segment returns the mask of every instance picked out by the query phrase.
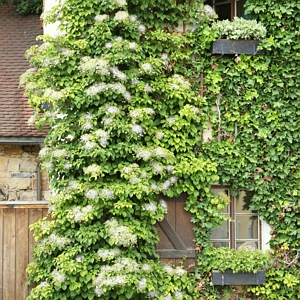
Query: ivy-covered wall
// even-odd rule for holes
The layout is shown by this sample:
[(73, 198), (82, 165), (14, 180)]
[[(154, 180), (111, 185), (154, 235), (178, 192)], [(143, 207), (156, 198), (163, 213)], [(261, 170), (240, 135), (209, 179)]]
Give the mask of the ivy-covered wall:
[[(27, 52), (33, 68), (23, 76), (30, 105), (36, 107), (36, 124), (50, 123), (52, 128), (46, 140), (46, 147), (41, 154), (55, 194), (51, 201), (53, 220), (40, 222), (35, 225), (35, 235), (41, 240), (35, 251), (35, 260), (29, 267), (30, 279), (38, 284), (28, 299), (218, 299), (220, 292), (210, 286), (209, 259), (205, 252), (212, 247), (209, 241), (211, 229), (221, 224), (223, 217), (220, 213), (226, 202), (210, 193), (210, 185), (218, 180), (222, 184), (230, 185), (233, 194), (243, 187), (253, 194), (251, 208), (273, 227), (272, 242), (274, 264), (268, 271), (266, 285), (251, 290), (263, 299), (297, 299), (299, 275), (298, 256), (299, 213), (298, 120), (299, 70), (299, 38), (299, 0), (289, 4), (284, 1), (247, 1), (248, 14), (262, 22), (267, 28), (267, 39), (263, 42), (266, 52), (264, 56), (241, 56), (237, 64), (233, 56), (211, 56), (210, 47), (216, 35), (211, 26), (213, 19), (200, 0), (192, 4), (172, 1), (131, 1), (117, 0), (108, 1), (92, 0), (86, 1), (66, 0), (47, 17), (46, 21), (62, 20), (61, 31), (54, 37), (43, 37), (44, 44)], [(198, 252), (198, 267), (194, 274), (187, 274), (183, 269), (170, 267), (148, 257), (155, 255), (154, 249), (157, 238), (154, 224), (165, 215), (166, 204), (160, 200), (160, 195), (176, 196), (184, 192), (188, 194), (186, 209), (192, 213)], [(209, 120), (213, 129), (213, 138), (207, 143), (200, 140)], [(182, 22), (191, 23), (192, 32), (181, 33), (176, 29)], [(51, 110), (43, 111), (45, 103), (50, 104)], [(211, 111), (213, 106), (217, 106), (216, 112)]]

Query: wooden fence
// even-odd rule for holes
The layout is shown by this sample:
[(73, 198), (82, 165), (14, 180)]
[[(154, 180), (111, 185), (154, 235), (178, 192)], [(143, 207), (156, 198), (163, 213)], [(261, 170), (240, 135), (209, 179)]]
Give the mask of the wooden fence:
[(34, 241), (32, 234), (29, 229), (29, 225), (46, 216), (48, 211), (46, 203), (25, 203), (3, 202), (3, 205), (0, 201), (0, 285), (0, 300), (25, 300), (31, 288), (27, 285), (27, 277), (26, 270), (28, 263), (32, 261)]

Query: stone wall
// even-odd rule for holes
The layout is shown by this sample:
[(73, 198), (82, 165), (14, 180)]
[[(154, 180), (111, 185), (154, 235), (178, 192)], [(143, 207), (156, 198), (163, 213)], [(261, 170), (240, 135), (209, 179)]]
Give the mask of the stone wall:
[(39, 146), (22, 146), (0, 145), (0, 201), (25, 201), (48, 200), (50, 196), (49, 187), (49, 182), (46, 174), (43, 170), (41, 173), (41, 199), (37, 199), (37, 173)]

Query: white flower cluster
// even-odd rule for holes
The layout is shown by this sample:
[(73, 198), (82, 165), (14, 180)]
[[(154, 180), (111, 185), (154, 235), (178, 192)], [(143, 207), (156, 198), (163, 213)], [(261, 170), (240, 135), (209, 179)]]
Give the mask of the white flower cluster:
[(66, 281), (67, 279), (67, 277), (63, 274), (59, 272), (59, 271), (55, 269), (56, 270), (51, 271), (53, 272), (51, 273), (54, 279), (57, 283), (62, 283)]
[(190, 84), (188, 80), (186, 80), (183, 76), (176, 74), (175, 73), (171, 79), (170, 77), (170, 83), (169, 85), (170, 89), (175, 90), (181, 89), (186, 90), (188, 90), (190, 88)]
[(105, 189), (102, 189), (101, 194), (101, 196), (107, 199), (113, 199), (114, 197), (114, 193), (111, 189), (107, 188), (103, 188)]
[(101, 166), (100, 166), (96, 164), (92, 164), (92, 165), (83, 168), (84, 174), (89, 175), (92, 177), (97, 177), (102, 173), (102, 169)]
[(47, 88), (44, 92), (44, 97), (46, 97), (50, 98), (55, 101), (56, 101), (60, 100), (63, 96), (63, 93), (60, 91), (56, 91), (55, 89), (51, 88)]
[(157, 204), (153, 202), (149, 202), (149, 203), (144, 204), (143, 209), (149, 212), (152, 212), (153, 213), (157, 211)]
[(149, 63), (143, 63), (143, 65), (142, 63), (140, 67), (141, 69), (142, 70), (147, 74), (150, 74), (154, 71), (153, 66)]
[(115, 245), (128, 247), (136, 244), (137, 242), (137, 235), (133, 234), (129, 227), (125, 226), (120, 226), (118, 222), (114, 219), (110, 219), (105, 222), (105, 226), (107, 230), (110, 237), (110, 239)]
[(126, 91), (126, 89), (124, 85), (118, 82), (110, 84), (102, 83), (95, 84), (86, 89), (85, 92), (87, 96), (92, 97), (98, 94), (99, 93), (106, 91), (112, 91), (116, 93), (122, 94), (125, 100), (130, 101), (131, 97), (131, 95), (130, 93)]
[(94, 199), (98, 198), (99, 194), (96, 190), (92, 189), (88, 189), (85, 193), (85, 197), (89, 199)]
[(137, 136), (142, 136), (145, 132), (145, 131), (144, 127), (138, 124), (135, 123), (131, 125), (131, 132), (134, 134), (139, 135)]
[(37, 69), (35, 68), (31, 68), (29, 69), (24, 73), (20, 76), (19, 86), (23, 86), (27, 81), (29, 77), (35, 73), (36, 73)]
[(124, 22), (128, 20), (129, 20), (129, 15), (128, 11), (119, 11), (115, 14), (114, 19), (114, 21), (119, 22)]
[(100, 137), (100, 144), (102, 147), (106, 147), (108, 142), (109, 134), (109, 133), (101, 129), (98, 129), (95, 133), (95, 134), (99, 139)]
[(101, 22), (108, 21), (109, 19), (109, 15), (105, 14), (101, 14), (101, 15), (94, 16), (96, 17), (94, 18), (95, 22)]
[(127, 5), (127, 4), (126, 0), (114, 0), (114, 2), (118, 7), (122, 7)]
[(68, 157), (69, 156), (69, 152), (65, 149), (56, 149), (51, 152), (51, 153), (53, 157), (58, 158)]
[(116, 248), (112, 249), (99, 249), (97, 252), (98, 255), (100, 259), (101, 260), (103, 261), (110, 260), (114, 259), (121, 254), (121, 250), (119, 248)]
[(70, 57), (73, 56), (74, 52), (70, 49), (66, 48), (59, 48), (58, 50), (62, 55), (66, 57)]
[(80, 185), (79, 184), (76, 180), (70, 180), (67, 185), (66, 188), (67, 191), (73, 191), (78, 190)]
[(80, 223), (87, 215), (89, 213), (93, 211), (93, 207), (90, 205), (86, 205), (88, 206), (82, 207), (78, 206), (78, 207), (73, 208), (70, 212), (73, 218), (75, 223)]
[(89, 72), (94, 71), (99, 74), (102, 75), (108, 75), (110, 74), (109, 69), (109, 64), (105, 59), (99, 58), (83, 57), (79, 66), (80, 67), (78, 67), (81, 72)]
[(167, 203), (164, 199), (160, 199), (159, 202), (160, 205), (163, 209), (166, 214), (168, 210), (168, 206)]
[(184, 276), (182, 275), (186, 274), (186, 271), (185, 270), (179, 267), (175, 268), (171, 267), (171, 266), (166, 264), (166, 265), (163, 266), (164, 271), (168, 274), (171, 275)]
[(127, 79), (127, 78), (126, 74), (119, 70), (118, 67), (114, 66), (115, 67), (111, 67), (110, 70), (111, 74), (113, 77), (122, 81), (126, 81)]
[(146, 287), (147, 279), (145, 278), (140, 278), (138, 281), (137, 289), (140, 291), (144, 290)]
[(166, 119), (166, 124), (171, 125), (175, 124), (176, 120), (177, 120), (177, 116), (173, 116)]
[(60, 63), (59, 58), (55, 57), (47, 57), (43, 60), (42, 65), (43, 67), (52, 66), (56, 66)]
[(80, 263), (83, 262), (84, 258), (85, 257), (81, 254), (78, 254), (78, 256), (77, 254), (75, 258), (76, 262)]
[(61, 249), (70, 243), (70, 239), (69, 239), (65, 237), (61, 237), (54, 233), (52, 233), (52, 234), (42, 240), (38, 245), (39, 248), (48, 250), (49, 248), (49, 246), (53, 246), (54, 244), (57, 248)]
[(131, 118), (136, 119), (142, 118), (145, 114), (148, 115), (153, 115), (155, 114), (155, 110), (151, 108), (139, 108), (137, 109), (131, 110), (129, 113), (129, 115)]
[(154, 172), (154, 173), (158, 174), (162, 174), (164, 170), (164, 167), (159, 163), (155, 161), (152, 161), (150, 164), (150, 165), (152, 168)]
[(39, 156), (42, 157), (49, 153), (50, 149), (51, 148), (45, 147), (43, 147), (39, 152)]
[(158, 147), (154, 149), (141, 148), (137, 148), (135, 152), (137, 157), (144, 160), (145, 161), (150, 160), (148, 159), (153, 158), (164, 159), (172, 157), (172, 153), (168, 150), (161, 147)]
[(139, 24), (137, 28), (138, 32), (142, 34), (146, 32), (146, 26), (143, 24)]

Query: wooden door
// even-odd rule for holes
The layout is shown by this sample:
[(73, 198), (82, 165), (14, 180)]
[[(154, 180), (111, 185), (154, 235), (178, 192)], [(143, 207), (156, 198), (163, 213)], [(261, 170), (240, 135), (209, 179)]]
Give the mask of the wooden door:
[(178, 266), (182, 264), (189, 271), (193, 271), (195, 266), (196, 259), (195, 244), (193, 241), (194, 237), (194, 233), (193, 229), (194, 225), (191, 221), (191, 214), (185, 211), (184, 209), (187, 196), (185, 193), (180, 196), (175, 198), (164, 198), (168, 206), (168, 211), (163, 221), (158, 222), (157, 229), (160, 240), (156, 247), (156, 252), (162, 260), (170, 263), (173, 265)]
[(27, 275), (26, 270), (28, 263), (32, 261), (34, 241), (32, 234), (29, 229), (29, 225), (46, 216), (48, 210), (46, 204), (24, 204), (12, 202), (8, 204), (2, 204), (0, 203), (0, 300), (24, 300), (29, 293), (30, 288), (27, 284)]

